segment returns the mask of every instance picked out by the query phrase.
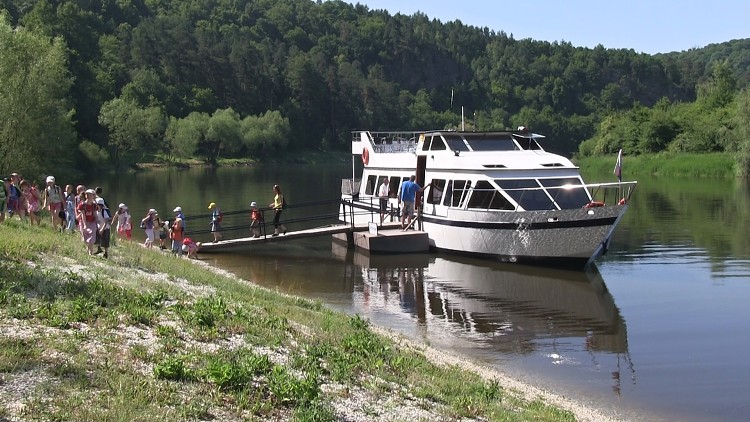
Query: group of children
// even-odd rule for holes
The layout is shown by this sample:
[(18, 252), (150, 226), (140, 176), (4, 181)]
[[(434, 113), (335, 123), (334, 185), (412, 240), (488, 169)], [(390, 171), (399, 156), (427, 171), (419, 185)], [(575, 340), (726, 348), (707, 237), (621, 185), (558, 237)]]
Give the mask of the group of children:
[(161, 249), (167, 249), (166, 242), (169, 238), (171, 245), (170, 249), (173, 253), (179, 256), (184, 254), (189, 258), (197, 258), (197, 253), (201, 246), (201, 242), (196, 242), (185, 235), (185, 227), (186, 229), (185, 217), (180, 206), (176, 206), (172, 212), (176, 215), (172, 221), (167, 220), (162, 221), (155, 209), (149, 209), (145, 216), (140, 220), (140, 228), (144, 230), (146, 235), (144, 246), (148, 248), (152, 248), (154, 244), (157, 234), (159, 239)]
[[(46, 185), (41, 192), (36, 183), (25, 180), (17, 173), (12, 173), (10, 177), (0, 180), (0, 222), (4, 221), (6, 206), (9, 219), (17, 214), (21, 220), (29, 219), (32, 224), (40, 224), (39, 210), (45, 209), (49, 211), (52, 227), (56, 230), (80, 233), (90, 255), (102, 254), (108, 259), (112, 226), (116, 227), (116, 232), (121, 239), (129, 241), (132, 237), (132, 217), (127, 206), (121, 202), (113, 215), (103, 197), (101, 188), (89, 189), (80, 184), (74, 190), (72, 185), (66, 185), (64, 190), (57, 184), (54, 176), (46, 176)], [(171, 251), (178, 255), (186, 255), (190, 258), (196, 258), (201, 245), (185, 235), (186, 224), (182, 208), (178, 206), (173, 210), (175, 219), (162, 221), (155, 209), (149, 209), (140, 222), (140, 226), (146, 233), (145, 247), (152, 248), (158, 234), (161, 249), (167, 249), (166, 240), (171, 240)], [(280, 216), (287, 204), (278, 185), (273, 185), (274, 201), (269, 205), (274, 211), (274, 236), (287, 233), (286, 227), (280, 223)], [(207, 206), (211, 212), (211, 231), (214, 243), (222, 241), (221, 228), (223, 214), (214, 201)], [(261, 229), (264, 225), (264, 216), (254, 200), (251, 204), (251, 235), (255, 238), (261, 237)]]
[[(132, 217), (127, 206), (122, 202), (113, 215), (107, 203), (101, 195), (101, 188), (89, 189), (80, 184), (74, 190), (72, 185), (66, 185), (64, 190), (57, 184), (54, 176), (46, 176), (46, 187), (40, 191), (36, 183), (23, 179), (19, 174), (14, 172), (7, 178), (0, 180), (0, 223), (6, 219), (6, 211), (9, 219), (17, 215), (22, 220), (29, 220), (31, 224), (40, 224), (39, 211), (44, 210), (49, 211), (52, 226), (55, 231), (74, 233), (78, 231), (90, 255), (103, 254), (103, 258), (108, 258), (111, 241), (111, 232), (113, 224), (119, 237), (124, 240), (130, 240), (132, 236)], [(196, 258), (200, 243), (184, 236), (184, 216), (179, 206), (175, 210), (177, 215), (173, 223), (164, 228), (160, 236), (160, 241), (163, 247), (167, 232), (172, 240), (172, 251), (180, 255), (185, 254), (191, 258)], [(144, 244), (148, 247), (153, 245), (155, 228), (162, 229), (162, 225), (155, 210), (151, 209), (144, 220), (148, 220), (151, 231), (146, 230), (147, 238)]]

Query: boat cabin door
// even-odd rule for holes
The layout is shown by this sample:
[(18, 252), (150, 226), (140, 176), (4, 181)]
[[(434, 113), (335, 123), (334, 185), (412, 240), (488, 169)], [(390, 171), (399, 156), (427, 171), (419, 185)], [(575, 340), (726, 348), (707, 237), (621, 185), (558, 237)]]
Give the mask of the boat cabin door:
[[(419, 186), (424, 187), (426, 182), (425, 181), (425, 172), (426, 168), (427, 156), (425, 155), (418, 155), (417, 158), (416, 181)], [(422, 192), (417, 192), (415, 200), (415, 207), (421, 209), (422, 199)]]

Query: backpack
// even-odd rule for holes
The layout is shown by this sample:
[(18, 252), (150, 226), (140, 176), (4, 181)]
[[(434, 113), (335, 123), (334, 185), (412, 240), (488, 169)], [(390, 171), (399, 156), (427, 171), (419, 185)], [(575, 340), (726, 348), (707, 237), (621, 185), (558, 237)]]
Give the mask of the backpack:
[(223, 221), (223, 214), (221, 210), (218, 210), (218, 214), (216, 220), (219, 224), (220, 223)]
[(285, 197), (282, 196), (282, 204), (281, 208), (284, 209), (288, 208), (287, 207), (287, 201), (286, 203)]

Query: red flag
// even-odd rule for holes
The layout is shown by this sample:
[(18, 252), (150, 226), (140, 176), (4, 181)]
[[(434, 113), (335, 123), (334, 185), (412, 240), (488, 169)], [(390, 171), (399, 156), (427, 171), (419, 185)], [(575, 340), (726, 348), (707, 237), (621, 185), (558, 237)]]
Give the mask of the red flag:
[(618, 182), (621, 182), (622, 176), (622, 149), (620, 149), (618, 153), (617, 160), (614, 169), (614, 173), (617, 177), (618, 178)]

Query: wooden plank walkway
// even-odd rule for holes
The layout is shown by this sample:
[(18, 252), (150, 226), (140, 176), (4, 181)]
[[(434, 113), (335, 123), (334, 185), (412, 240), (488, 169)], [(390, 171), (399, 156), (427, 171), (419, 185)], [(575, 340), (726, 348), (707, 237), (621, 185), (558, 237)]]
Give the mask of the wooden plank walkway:
[[(357, 232), (368, 231), (368, 225), (358, 225), (353, 228), (349, 225), (342, 224), (294, 231), (287, 231), (287, 233), (276, 236), (266, 235), (258, 238), (248, 237), (223, 240), (217, 243), (203, 242), (199, 251), (200, 253), (211, 252), (217, 252), (232, 248), (241, 247), (294, 240), (319, 236), (326, 236), (354, 231)], [(379, 226), (379, 230), (392, 229), (401, 227), (398, 223), (390, 223)]]

